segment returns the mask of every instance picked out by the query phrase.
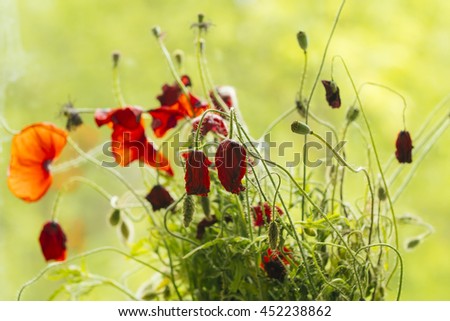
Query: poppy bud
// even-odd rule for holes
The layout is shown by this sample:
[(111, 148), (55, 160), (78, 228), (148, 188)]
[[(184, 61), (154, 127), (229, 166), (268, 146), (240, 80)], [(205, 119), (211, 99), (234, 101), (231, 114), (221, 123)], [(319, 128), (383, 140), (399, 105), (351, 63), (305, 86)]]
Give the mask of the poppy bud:
[(419, 237), (411, 239), (408, 241), (407, 241), (406, 245), (406, 249), (408, 250), (412, 250), (416, 247), (421, 243), (421, 238), (417, 238)]
[(185, 53), (181, 50), (178, 49), (174, 51), (173, 55), (176, 62), (178, 66), (178, 68), (181, 68), (183, 64), (184, 54)]
[(156, 26), (152, 28), (152, 32), (155, 37), (157, 38), (161, 37), (161, 30), (159, 26)]
[(300, 47), (304, 52), (306, 52), (308, 47), (308, 39), (306, 33), (302, 31), (301, 31), (297, 33), (297, 40)]
[(188, 195), (198, 195), (205, 196), (209, 193), (210, 187), (210, 180), (208, 167), (211, 163), (203, 152), (198, 150), (192, 150), (182, 156), (186, 158), (185, 188)]
[(242, 178), (245, 176), (247, 164), (246, 163), (246, 149), (240, 144), (238, 142), (227, 139), (220, 143), (215, 156), (215, 164), (217, 169), (220, 182), (227, 191), (238, 195), (240, 192), (245, 190), (245, 188), (241, 183)]
[(209, 217), (211, 212), (210, 206), (210, 202), (209, 197), (202, 196), (201, 199), (201, 205), (204, 213), (206, 217)]
[(121, 214), (119, 209), (114, 209), (109, 218), (109, 222), (112, 226), (116, 226), (120, 221), (121, 217)]
[(66, 258), (66, 236), (63, 231), (61, 227), (58, 223), (54, 221), (50, 221), (45, 224), (40, 234), (39, 240), (42, 252), (47, 262), (48, 261), (52, 260), (59, 261), (64, 261)]
[(113, 66), (115, 68), (117, 67), (120, 59), (120, 52), (116, 51), (115, 50), (112, 54)]
[(298, 113), (299, 113), (301, 117), (305, 118), (306, 114), (306, 101), (302, 100), (296, 100), (296, 109)]
[(378, 197), (380, 201), (382, 201), (386, 200), (386, 192), (385, 190), (381, 185), (378, 189)]
[(303, 230), (305, 233), (306, 234), (313, 237), (317, 236), (317, 231), (316, 233), (315, 229), (309, 228), (304, 228)]
[(272, 221), (269, 225), (268, 233), (269, 245), (272, 250), (274, 250), (277, 248), (279, 237), (279, 229), (277, 224), (276, 221)]
[(325, 80), (322, 80), (322, 83), (325, 89), (326, 93), (326, 99), (329, 105), (333, 108), (339, 108), (341, 105), (340, 91), (339, 88), (333, 80), (329, 81)]
[(193, 216), (195, 212), (195, 205), (193, 197), (190, 195), (186, 195), (183, 205), (183, 221), (184, 225), (186, 228), (189, 227), (190, 223), (192, 222)]
[(165, 208), (169, 207), (174, 201), (174, 200), (169, 193), (163, 186), (159, 185), (155, 185), (149, 193), (145, 198), (151, 203), (153, 211), (156, 211)]
[(298, 134), (302, 135), (306, 135), (311, 133), (311, 131), (310, 127), (306, 124), (302, 122), (296, 121), (294, 121), (291, 125), (291, 131)]
[(351, 106), (348, 110), (346, 116), (347, 122), (349, 123), (354, 121), (358, 118), (360, 111), (359, 109), (353, 106)]
[(124, 240), (124, 241), (128, 241), (130, 237), (130, 227), (126, 222), (122, 222), (120, 226), (120, 233)]
[(395, 153), (397, 160), (401, 163), (411, 163), (412, 161), (412, 141), (410, 135), (408, 131), (400, 131), (397, 138), (396, 143), (396, 153)]

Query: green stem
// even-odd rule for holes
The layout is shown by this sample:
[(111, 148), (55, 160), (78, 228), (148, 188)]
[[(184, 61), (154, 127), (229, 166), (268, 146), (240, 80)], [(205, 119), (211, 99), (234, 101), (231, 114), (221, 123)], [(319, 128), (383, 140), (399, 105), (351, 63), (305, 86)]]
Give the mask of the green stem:
[(116, 66), (113, 66), (113, 91), (115, 99), (119, 106), (120, 107), (124, 107), (126, 104), (121, 91), (119, 75), (118, 69), (118, 65), (114, 65)]

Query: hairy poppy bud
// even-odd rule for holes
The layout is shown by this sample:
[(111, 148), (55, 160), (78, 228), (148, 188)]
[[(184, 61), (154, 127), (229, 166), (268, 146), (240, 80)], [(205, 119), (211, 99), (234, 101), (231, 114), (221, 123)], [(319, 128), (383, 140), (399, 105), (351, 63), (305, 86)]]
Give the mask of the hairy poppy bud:
[(279, 237), (279, 229), (277, 224), (276, 221), (272, 221), (269, 225), (268, 233), (269, 245), (272, 250), (274, 250), (277, 248)]
[(246, 161), (246, 150), (242, 145), (235, 141), (227, 139), (220, 143), (215, 156), (215, 163), (218, 173), (219, 180), (224, 188), (229, 192), (236, 194), (238, 194), (246, 189), (241, 182), (242, 178), (245, 176), (247, 164)]
[(296, 121), (294, 121), (291, 125), (291, 131), (298, 134), (302, 135), (306, 135), (311, 133), (311, 131), (310, 127), (306, 124), (302, 122)]
[(359, 109), (353, 106), (351, 106), (348, 110), (346, 116), (347, 122), (349, 123), (354, 121), (358, 118), (360, 111)]
[(325, 89), (326, 93), (326, 99), (329, 105), (333, 108), (339, 108), (341, 105), (340, 91), (339, 88), (333, 80), (329, 81), (325, 80), (322, 80), (322, 83)]
[(209, 197), (202, 196), (201, 199), (201, 205), (204, 213), (206, 217), (209, 217), (211, 212), (210, 203)]
[(156, 211), (165, 208), (169, 207), (174, 201), (174, 200), (169, 193), (163, 186), (159, 185), (155, 185), (150, 192), (145, 198), (151, 203), (153, 211)]
[(385, 190), (381, 185), (378, 189), (378, 197), (380, 201), (382, 201), (386, 200), (386, 192)]
[(66, 236), (63, 231), (61, 227), (58, 223), (54, 221), (50, 221), (45, 224), (40, 234), (39, 240), (42, 252), (47, 262), (48, 261), (52, 260), (59, 261), (64, 261), (66, 258)]
[(183, 222), (185, 227), (189, 227), (190, 223), (192, 222), (193, 216), (195, 212), (195, 205), (193, 197), (190, 195), (186, 195), (183, 205)]
[(408, 250), (412, 250), (420, 244), (422, 240), (420, 240), (422, 239), (418, 237), (416, 238), (411, 239), (406, 242), (406, 249)]
[(306, 101), (304, 100), (296, 100), (296, 109), (298, 113), (299, 113), (301, 117), (305, 118), (306, 116)]
[(111, 214), (109, 218), (109, 222), (112, 226), (116, 226), (120, 221), (121, 217), (121, 214), (119, 209), (114, 209)]
[(397, 160), (401, 163), (411, 163), (412, 161), (412, 147), (413, 149), (412, 141), (410, 135), (408, 131), (400, 131), (397, 138), (396, 143), (396, 153), (395, 153)]
[(304, 52), (306, 52), (308, 47), (308, 39), (306, 33), (302, 31), (299, 31), (297, 34), (297, 40), (300, 47)]

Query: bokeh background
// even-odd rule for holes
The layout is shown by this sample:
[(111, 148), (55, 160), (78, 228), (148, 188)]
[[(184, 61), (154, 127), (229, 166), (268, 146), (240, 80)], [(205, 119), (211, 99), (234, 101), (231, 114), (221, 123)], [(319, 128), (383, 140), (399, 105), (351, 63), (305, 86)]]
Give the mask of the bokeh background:
[[(255, 137), (259, 136), (270, 122), (292, 106), (299, 85), (303, 61), (295, 36), (300, 29), (309, 35), (309, 64), (305, 90), (310, 91), (340, 0), (275, 0), (160, 1), (154, 0), (110, 1), (74, 0), (0, 0), (0, 112), (12, 128), (19, 129), (35, 121), (51, 121), (63, 127), (64, 120), (58, 117), (59, 106), (70, 99), (79, 107), (115, 107), (111, 84), (111, 54), (115, 49), (121, 52), (121, 84), (127, 102), (149, 108), (159, 106), (156, 97), (162, 84), (173, 80), (150, 29), (158, 24), (167, 35), (165, 40), (169, 50), (182, 49), (186, 55), (185, 70), (198, 81), (194, 47), (194, 31), (189, 28), (201, 11), (214, 25), (207, 35), (207, 51), (210, 70), (216, 83), (233, 85), (237, 91), (241, 111)], [(408, 103), (407, 126), (412, 136), (435, 105), (450, 93), (450, 2), (439, 0), (365, 0), (348, 0), (330, 47), (322, 78), (330, 78), (331, 56), (341, 55), (346, 61), (357, 84), (372, 81), (391, 87), (404, 95)], [(398, 215), (412, 213), (435, 227), (435, 233), (413, 251), (402, 251), (406, 263), (403, 300), (450, 300), (450, 263), (449, 136), (448, 130), (430, 152), (396, 205)], [(36, 275), (45, 265), (37, 240), (43, 222), (48, 220), (56, 190), (71, 175), (85, 175), (115, 192), (114, 180), (87, 164), (55, 176), (55, 184), (39, 203), (26, 204), (12, 196), (6, 185), (6, 173), (9, 159), (10, 137), (1, 130), (0, 174), (0, 300), (13, 300), (21, 285)], [(123, 246), (115, 230), (107, 224), (108, 205), (87, 187), (77, 185), (64, 199), (60, 219), (68, 235), (70, 256), (103, 245)], [(402, 128), (400, 99), (386, 91), (368, 88), (362, 95), (384, 162), (392, 155), (397, 132)], [(317, 88), (311, 109), (318, 115), (340, 127), (345, 116), (345, 110), (355, 98), (341, 65), (336, 65), (334, 77), (341, 87), (343, 106), (340, 110), (330, 110), (323, 102), (323, 87)], [(113, 254), (103, 254), (89, 260), (89, 268), (96, 273), (119, 278), (129, 263)], [(86, 125), (71, 135), (86, 151), (107, 140), (109, 131), (96, 129), (92, 120), (86, 118)], [(46, 300), (54, 288), (52, 282), (42, 280), (26, 293), (25, 300)], [(358, 139), (357, 131), (351, 129), (348, 140), (356, 139), (349, 159), (354, 163), (365, 162), (366, 149)], [(273, 131), (275, 141), (293, 139), (288, 124), (299, 115), (293, 114)], [(123, 299), (122, 295), (107, 287), (90, 292), (88, 299)], [(400, 233), (402, 243), (424, 230), (401, 226)], [(129, 179), (138, 181), (139, 171), (127, 171)], [(67, 148), (61, 160), (73, 158), (75, 153)]]

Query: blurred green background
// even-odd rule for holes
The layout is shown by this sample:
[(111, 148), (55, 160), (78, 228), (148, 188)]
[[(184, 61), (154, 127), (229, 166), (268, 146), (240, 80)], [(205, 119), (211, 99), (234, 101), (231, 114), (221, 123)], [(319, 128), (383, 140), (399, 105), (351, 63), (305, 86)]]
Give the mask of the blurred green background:
[[(340, 0), (286, 0), (217, 0), (211, 1), (101, 0), (0, 0), (0, 111), (13, 129), (19, 129), (32, 122), (51, 121), (63, 126), (65, 120), (57, 117), (59, 106), (70, 98), (79, 107), (115, 107), (111, 86), (111, 54), (115, 49), (121, 51), (121, 82), (126, 102), (150, 108), (159, 106), (155, 96), (160, 93), (161, 84), (173, 81), (150, 29), (158, 24), (167, 35), (165, 40), (169, 50), (181, 49), (186, 53), (185, 70), (193, 76), (196, 92), (201, 94), (195, 60), (194, 32), (190, 27), (199, 12), (206, 14), (206, 20), (214, 23), (207, 36), (207, 51), (210, 70), (216, 83), (233, 85), (237, 91), (241, 111), (256, 138), (273, 119), (292, 106), (299, 85), (303, 60), (294, 35), (301, 29), (308, 34), (310, 42), (306, 93), (310, 91)], [(450, 2), (439, 0), (365, 0), (348, 0), (330, 47), (321, 79), (330, 79), (330, 57), (340, 54), (346, 61), (357, 84), (370, 81), (386, 85), (402, 93), (408, 102), (407, 127), (413, 135), (433, 107), (450, 92)], [(450, 300), (450, 249), (449, 152), (447, 131), (431, 151), (396, 204), (398, 215), (409, 213), (420, 216), (435, 227), (436, 232), (412, 252), (402, 251), (406, 263), (403, 300)], [(2, 145), (0, 161), (0, 256), (0, 300), (13, 300), (20, 286), (33, 277), (45, 266), (37, 240), (43, 222), (49, 219), (56, 188), (71, 175), (86, 175), (115, 193), (115, 181), (91, 165), (85, 165), (55, 176), (55, 184), (39, 203), (26, 204), (12, 196), (6, 185), (6, 174), (9, 158), (10, 138), (0, 129)], [(77, 186), (63, 199), (64, 213), (59, 216), (69, 238), (69, 255), (106, 245), (122, 247), (115, 230), (107, 224), (108, 205), (87, 187)], [(382, 162), (392, 155), (397, 132), (402, 128), (400, 99), (386, 91), (369, 87), (362, 96), (379, 146)], [(311, 109), (318, 115), (340, 127), (354, 96), (342, 66), (337, 64), (334, 77), (341, 87), (343, 108), (334, 111), (324, 104), (322, 86), (317, 88)], [(119, 278), (129, 263), (113, 254), (102, 254), (89, 261), (90, 268), (97, 273)], [(109, 138), (108, 130), (98, 130), (89, 118), (86, 125), (70, 135), (87, 151)], [(29, 300), (47, 299), (55, 285), (43, 279), (24, 295)], [(295, 113), (273, 131), (274, 140), (292, 139), (289, 129), (290, 121), (300, 118)], [(350, 161), (356, 164), (365, 160), (365, 147), (357, 138), (355, 144), (350, 143)], [(89, 299), (123, 299), (122, 295), (110, 289), (99, 289), (90, 293)], [(423, 231), (401, 226), (401, 242)], [(66, 148), (61, 160), (73, 158), (76, 153)], [(357, 130), (349, 130), (349, 140), (358, 136)], [(139, 170), (131, 171), (138, 185)]]

